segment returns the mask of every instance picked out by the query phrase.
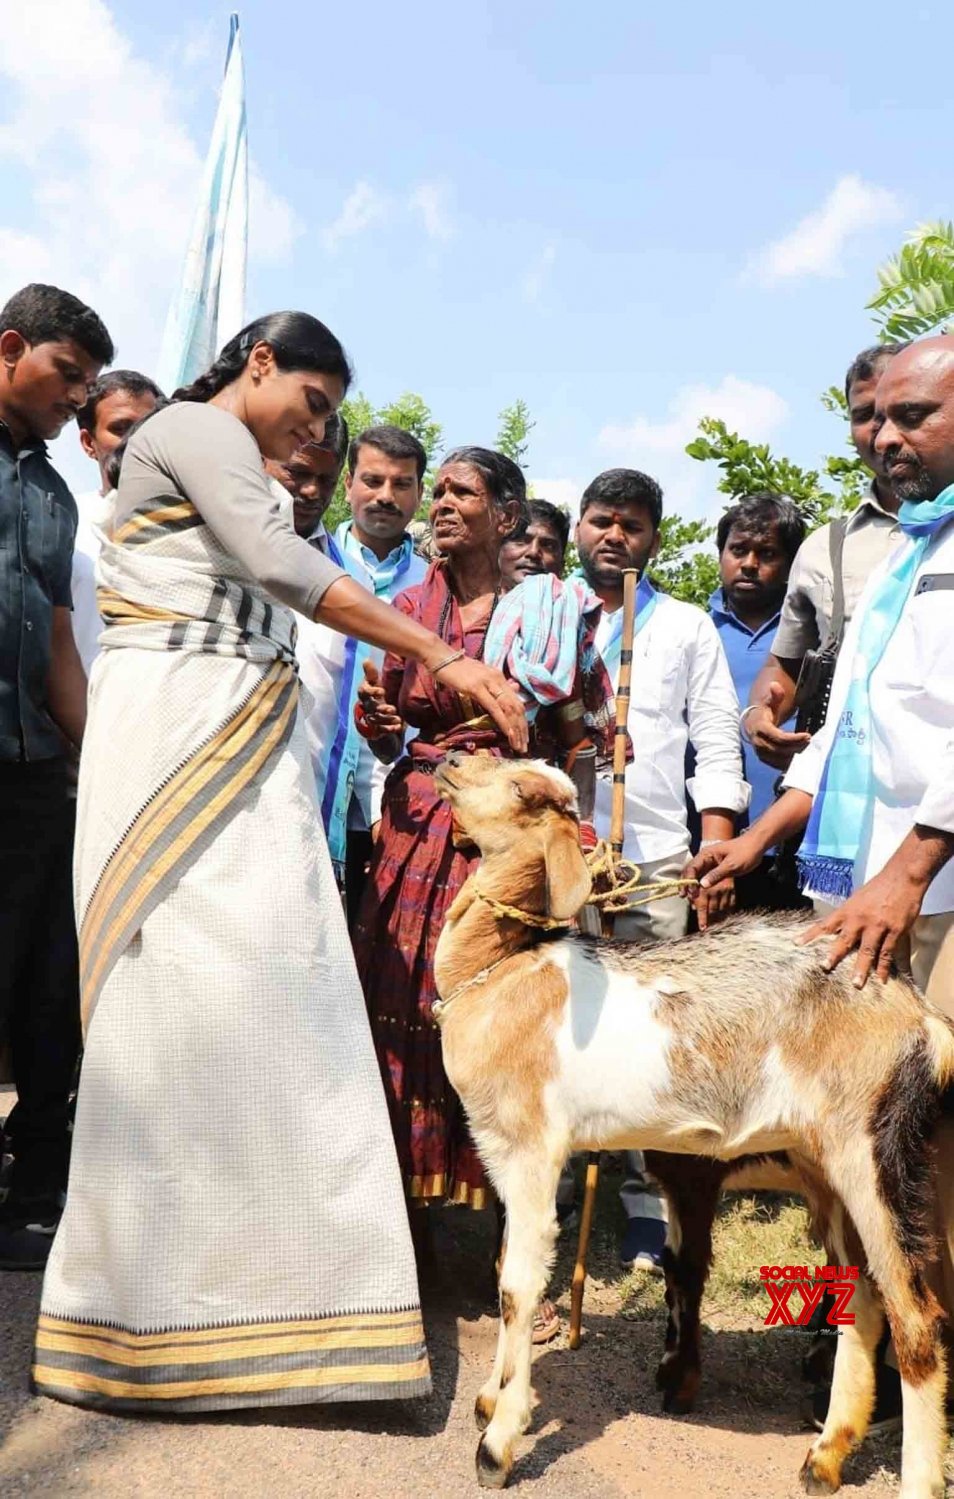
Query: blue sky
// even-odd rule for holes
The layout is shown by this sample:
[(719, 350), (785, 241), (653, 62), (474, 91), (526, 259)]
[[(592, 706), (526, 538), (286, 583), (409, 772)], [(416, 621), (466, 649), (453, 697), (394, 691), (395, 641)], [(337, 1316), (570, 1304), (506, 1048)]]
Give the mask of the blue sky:
[[(253, 174), (249, 313), (296, 305), (322, 316), (350, 348), (361, 388), (382, 403), (408, 388), (426, 396), (450, 442), (492, 442), (500, 407), (522, 395), (536, 420), (528, 464), (538, 492), (569, 500), (601, 468), (628, 462), (661, 476), (669, 508), (694, 515), (713, 509), (715, 477), (680, 454), (705, 409), (806, 463), (841, 445), (842, 429), (816, 399), (875, 332), (863, 305), (875, 287), (875, 268), (919, 221), (952, 214), (951, 109), (944, 86), (931, 86), (929, 58), (950, 58), (954, 41), (951, 6), (823, 5), (788, 6), (507, 3), (317, 6), (296, 0), (253, 0), (241, 9)], [(52, 279), (89, 297), (108, 321), (123, 363), (150, 369), (189, 228), (199, 165), (208, 140), (227, 39), (228, 6), (136, 0), (0, 0), (6, 46), (0, 62), (0, 297), (27, 279)], [(56, 454), (77, 488), (92, 480), (68, 432)]]

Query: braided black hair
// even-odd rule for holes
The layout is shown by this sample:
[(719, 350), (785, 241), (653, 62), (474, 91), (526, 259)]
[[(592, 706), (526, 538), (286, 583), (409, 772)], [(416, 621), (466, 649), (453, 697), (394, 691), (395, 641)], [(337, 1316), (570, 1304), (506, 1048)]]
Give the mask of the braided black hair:
[(250, 352), (258, 342), (270, 344), (277, 366), (283, 370), (310, 370), (338, 377), (347, 391), (352, 379), (352, 369), (340, 342), (322, 322), (303, 312), (287, 311), (267, 315), (252, 322), (226, 344), (210, 368), (191, 383), (175, 390), (172, 401), (206, 402), (239, 377), (247, 364)]

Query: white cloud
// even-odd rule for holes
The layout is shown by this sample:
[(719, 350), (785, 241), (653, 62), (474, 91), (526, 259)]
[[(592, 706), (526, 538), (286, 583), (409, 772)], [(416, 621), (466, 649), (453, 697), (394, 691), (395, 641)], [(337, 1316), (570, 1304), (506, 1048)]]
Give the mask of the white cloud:
[(419, 214), (428, 238), (438, 242), (446, 242), (454, 236), (455, 228), (450, 211), (450, 190), (446, 184), (441, 182), (421, 182), (412, 191), (407, 204), (413, 212)]
[(764, 286), (770, 287), (784, 280), (807, 276), (835, 277), (843, 274), (843, 254), (850, 239), (863, 231), (895, 222), (903, 215), (903, 206), (898, 196), (888, 189), (864, 182), (857, 174), (850, 174), (839, 179), (820, 207), (807, 214), (790, 233), (769, 244), (751, 258), (747, 274)]
[(303, 231), (303, 225), (291, 204), (272, 189), (253, 162), (249, 165), (249, 259), (255, 262), (269, 264), (284, 264), (289, 260), (296, 240)]
[(607, 425), (599, 432), (598, 445), (607, 458), (605, 466), (635, 467), (651, 474), (662, 484), (668, 509), (693, 518), (710, 508), (715, 484), (704, 466), (685, 455), (685, 445), (698, 435), (698, 422), (703, 415), (719, 418), (732, 430), (757, 443), (772, 440), (788, 418), (788, 406), (782, 397), (770, 387), (749, 382), (729, 373), (716, 386), (688, 385), (678, 390), (669, 405), (666, 415), (660, 422), (640, 414), (626, 425)]
[(523, 282), (523, 293), (526, 300), (531, 303), (538, 301), (556, 258), (556, 247), (551, 243), (546, 245), (524, 277)]
[(358, 181), (347, 197), (336, 220), (324, 230), (323, 241), (328, 251), (335, 251), (344, 240), (353, 237), (386, 220), (390, 213), (390, 200), (366, 181)]
[[(116, 342), (122, 364), (154, 368), (166, 313), (180, 270), (193, 214), (215, 101), (211, 101), (200, 141), (190, 135), (178, 89), (183, 62), (172, 50), (168, 68), (135, 52), (105, 0), (35, 0), (19, 5), (2, 3), (3, 46), (0, 50), (0, 170), (7, 182), (0, 212), (0, 302), (29, 279), (48, 279), (84, 297), (101, 313)], [(292, 209), (251, 169), (253, 251), (273, 259), (287, 256), (298, 228)], [(183, 39), (185, 61), (198, 65), (205, 41), (194, 31)], [(56, 456), (75, 449), (75, 433), (67, 433)], [(220, 25), (214, 38), (223, 58), (227, 32)], [(21, 177), (27, 184), (27, 195), (15, 196)], [(89, 479), (82, 467), (73, 482)]]

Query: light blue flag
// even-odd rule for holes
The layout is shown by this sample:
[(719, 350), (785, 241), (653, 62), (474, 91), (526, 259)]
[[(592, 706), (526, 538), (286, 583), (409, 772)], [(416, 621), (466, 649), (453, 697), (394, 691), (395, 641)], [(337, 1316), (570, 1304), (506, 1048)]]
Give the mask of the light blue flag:
[(180, 286), (170, 305), (156, 378), (167, 393), (191, 381), (210, 366), (222, 346), (244, 326), (248, 222), (248, 163), (244, 72), (238, 16), (233, 14), (222, 90), (202, 180), (201, 194), (186, 255)]

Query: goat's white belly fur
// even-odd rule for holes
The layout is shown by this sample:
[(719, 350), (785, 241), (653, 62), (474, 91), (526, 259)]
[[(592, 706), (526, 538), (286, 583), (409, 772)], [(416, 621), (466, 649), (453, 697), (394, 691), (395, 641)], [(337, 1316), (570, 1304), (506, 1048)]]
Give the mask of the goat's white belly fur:
[(726, 1157), (790, 1147), (797, 1141), (790, 1108), (791, 1088), (777, 1073), (778, 1061), (764, 1076), (765, 1087), (747, 1101), (743, 1117), (725, 1117), (717, 1106), (713, 1118), (702, 1114), (703, 1101), (671, 1074), (669, 1056), (674, 1034), (656, 1018), (658, 995), (654, 988), (638, 984), (632, 974), (599, 966), (568, 944), (551, 950), (550, 957), (566, 974), (570, 998), (556, 1037), (559, 1073), (546, 1090), (547, 1113), (561, 1133), (567, 1131), (570, 1148), (646, 1148)]

